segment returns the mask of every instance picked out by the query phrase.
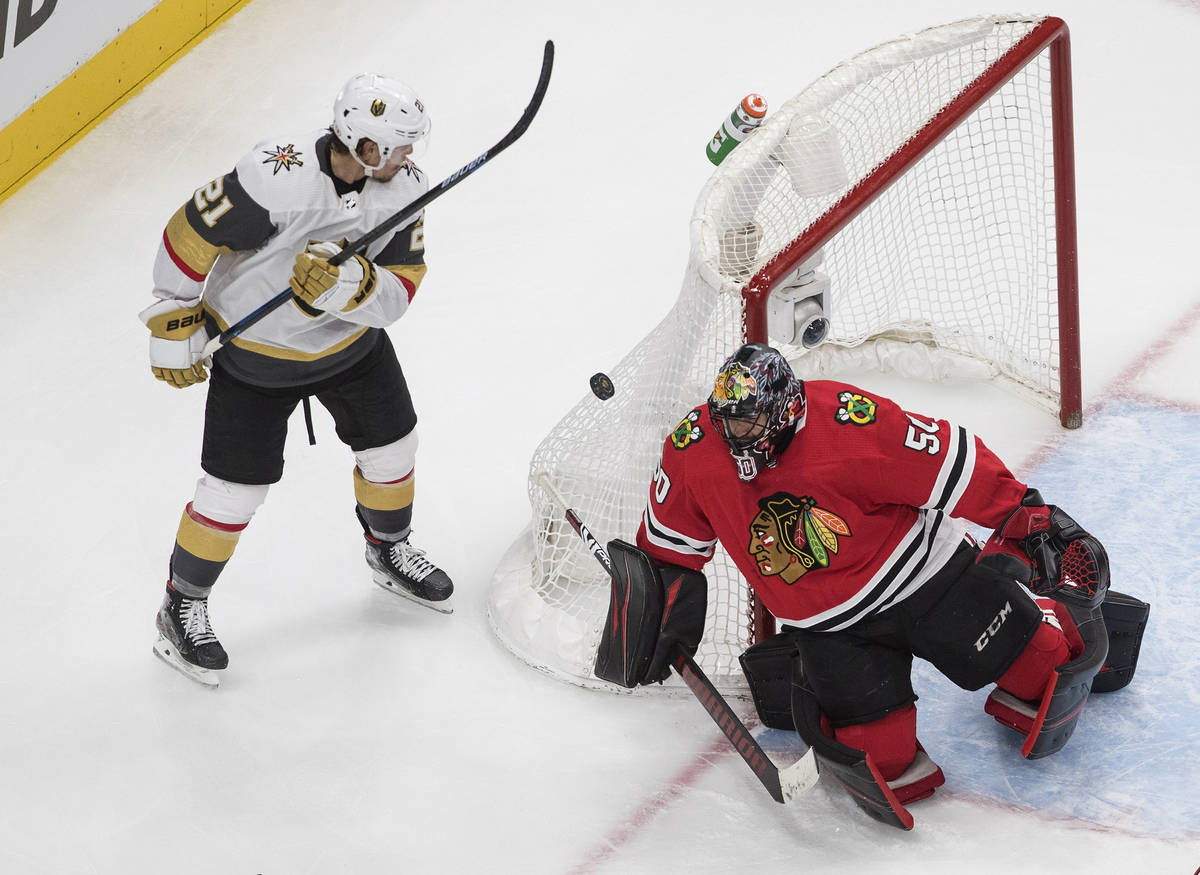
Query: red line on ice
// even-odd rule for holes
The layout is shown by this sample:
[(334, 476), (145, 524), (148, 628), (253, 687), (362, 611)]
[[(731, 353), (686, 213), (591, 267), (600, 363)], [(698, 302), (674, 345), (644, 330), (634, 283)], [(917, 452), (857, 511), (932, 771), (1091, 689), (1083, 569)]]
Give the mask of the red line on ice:
[(585, 855), (584, 861), (570, 870), (571, 875), (583, 875), (594, 871), (612, 857), (625, 845), (631, 841), (649, 824), (697, 783), (716, 761), (731, 750), (726, 740), (722, 736), (706, 750), (698, 754), (660, 791), (650, 796), (623, 822), (610, 831), (608, 835)]

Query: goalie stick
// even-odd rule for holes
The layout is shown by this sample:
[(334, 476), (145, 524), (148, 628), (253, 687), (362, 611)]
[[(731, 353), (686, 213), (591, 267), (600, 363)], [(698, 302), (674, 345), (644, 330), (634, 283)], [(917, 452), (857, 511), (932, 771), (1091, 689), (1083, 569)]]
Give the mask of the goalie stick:
[[(781, 770), (771, 760), (738, 716), (690, 655), (677, 645), (671, 655), (672, 666), (758, 779), (777, 802), (788, 803), (815, 785), (819, 778), (814, 752), (811, 746), (797, 762)], [(550, 481), (547, 473), (541, 472), (536, 479), (563, 509), (565, 518), (600, 565), (615, 579), (616, 571), (607, 552)]]
[[(516, 125), (494, 145), (453, 173), (436, 186), (398, 211), (358, 239), (348, 243), (328, 261), (333, 266), (339, 266), (355, 254), (416, 215), (430, 203), (475, 172), (523, 135), (537, 113), (548, 88), (554, 57), (554, 47), (551, 39), (545, 42), (541, 71), (533, 95)], [(290, 286), (209, 341), (204, 348), (202, 358), (212, 354), (292, 298), (293, 290)]]

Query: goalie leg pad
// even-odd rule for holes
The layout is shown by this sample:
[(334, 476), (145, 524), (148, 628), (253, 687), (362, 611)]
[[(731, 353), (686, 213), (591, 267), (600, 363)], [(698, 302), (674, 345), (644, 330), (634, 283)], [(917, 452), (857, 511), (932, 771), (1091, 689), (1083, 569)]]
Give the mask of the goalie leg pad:
[(800, 656), (793, 661), (792, 706), (796, 731), (813, 749), (820, 773), (829, 776), (844, 788), (863, 811), (877, 821), (906, 830), (912, 829), (915, 821), (904, 806), (904, 802), (924, 798), (945, 781), (941, 770), (931, 761), (917, 741), (915, 759), (899, 777), (891, 781), (886, 780), (868, 753), (839, 742), (829, 734), (828, 721), (822, 714), (820, 706), (804, 674)]
[(916, 757), (916, 705), (910, 704), (878, 719), (863, 723), (834, 728), (834, 737), (838, 742), (870, 754), (881, 775), (889, 781), (899, 778)]
[(1092, 693), (1110, 692), (1123, 688), (1132, 680), (1136, 667), (1142, 639), (1148, 619), (1150, 604), (1125, 594), (1109, 590), (1101, 606), (1101, 610), (1108, 636), (1109, 648), (1107, 660), (1093, 681)]
[[(1056, 612), (1064, 627), (1072, 623), (1082, 644), (1082, 651), (1071, 660), (1057, 667), (1048, 680), (1040, 699), (1035, 701), (1022, 700), (998, 686), (990, 695), (984, 709), (1000, 722), (1024, 733), (1026, 737), (1022, 747), (1022, 755), (1029, 759), (1036, 759), (1055, 753), (1063, 747), (1071, 736), (1090, 693), (1093, 680), (1106, 659), (1108, 651), (1108, 637), (1099, 607), (1090, 610), (1078, 604), (1056, 606)], [(1063, 630), (1070, 639), (1074, 637), (1068, 628)]]
[(794, 730), (791, 705), (792, 662), (798, 651), (794, 631), (786, 629), (753, 645), (740, 655), (739, 660), (746, 679), (761, 723), (769, 728)]

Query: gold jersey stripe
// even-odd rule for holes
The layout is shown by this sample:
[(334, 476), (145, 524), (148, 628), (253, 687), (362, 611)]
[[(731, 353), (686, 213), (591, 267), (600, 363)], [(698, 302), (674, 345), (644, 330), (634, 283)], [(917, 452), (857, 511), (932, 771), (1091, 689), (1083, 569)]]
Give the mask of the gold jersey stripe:
[(188, 269), (201, 278), (207, 276), (219, 256), (233, 251), (226, 247), (213, 245), (204, 240), (190, 225), (185, 216), (186, 205), (177, 210), (167, 224), (165, 236), (171, 251), (177, 259), (181, 260)]
[(390, 511), (401, 510), (408, 507), (413, 503), (415, 488), (414, 477), (410, 475), (399, 482), (391, 483), (376, 483), (365, 479), (357, 467), (354, 470), (354, 494), (359, 504), (368, 509), (379, 511)]
[(193, 518), (185, 509), (180, 522), (176, 540), (180, 547), (200, 559), (215, 562), (226, 562), (231, 558), (240, 537), (240, 531), (224, 531), (207, 526)]

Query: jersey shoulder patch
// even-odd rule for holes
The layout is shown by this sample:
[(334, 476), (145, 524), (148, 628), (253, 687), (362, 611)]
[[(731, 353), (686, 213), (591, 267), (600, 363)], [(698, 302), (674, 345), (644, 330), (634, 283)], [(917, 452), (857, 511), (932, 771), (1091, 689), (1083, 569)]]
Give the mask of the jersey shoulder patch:
[(322, 132), (309, 132), (304, 134), (278, 137), (261, 141), (237, 163), (237, 173), (245, 190), (253, 199), (271, 212), (285, 212), (302, 208), (315, 199), (325, 197), (331, 190), (331, 183), (321, 169), (316, 152), (316, 142)]
[(707, 433), (704, 427), (700, 425), (702, 408), (695, 408), (686, 415), (670, 434), (668, 438), (671, 445), (677, 450), (684, 450), (704, 439)]

